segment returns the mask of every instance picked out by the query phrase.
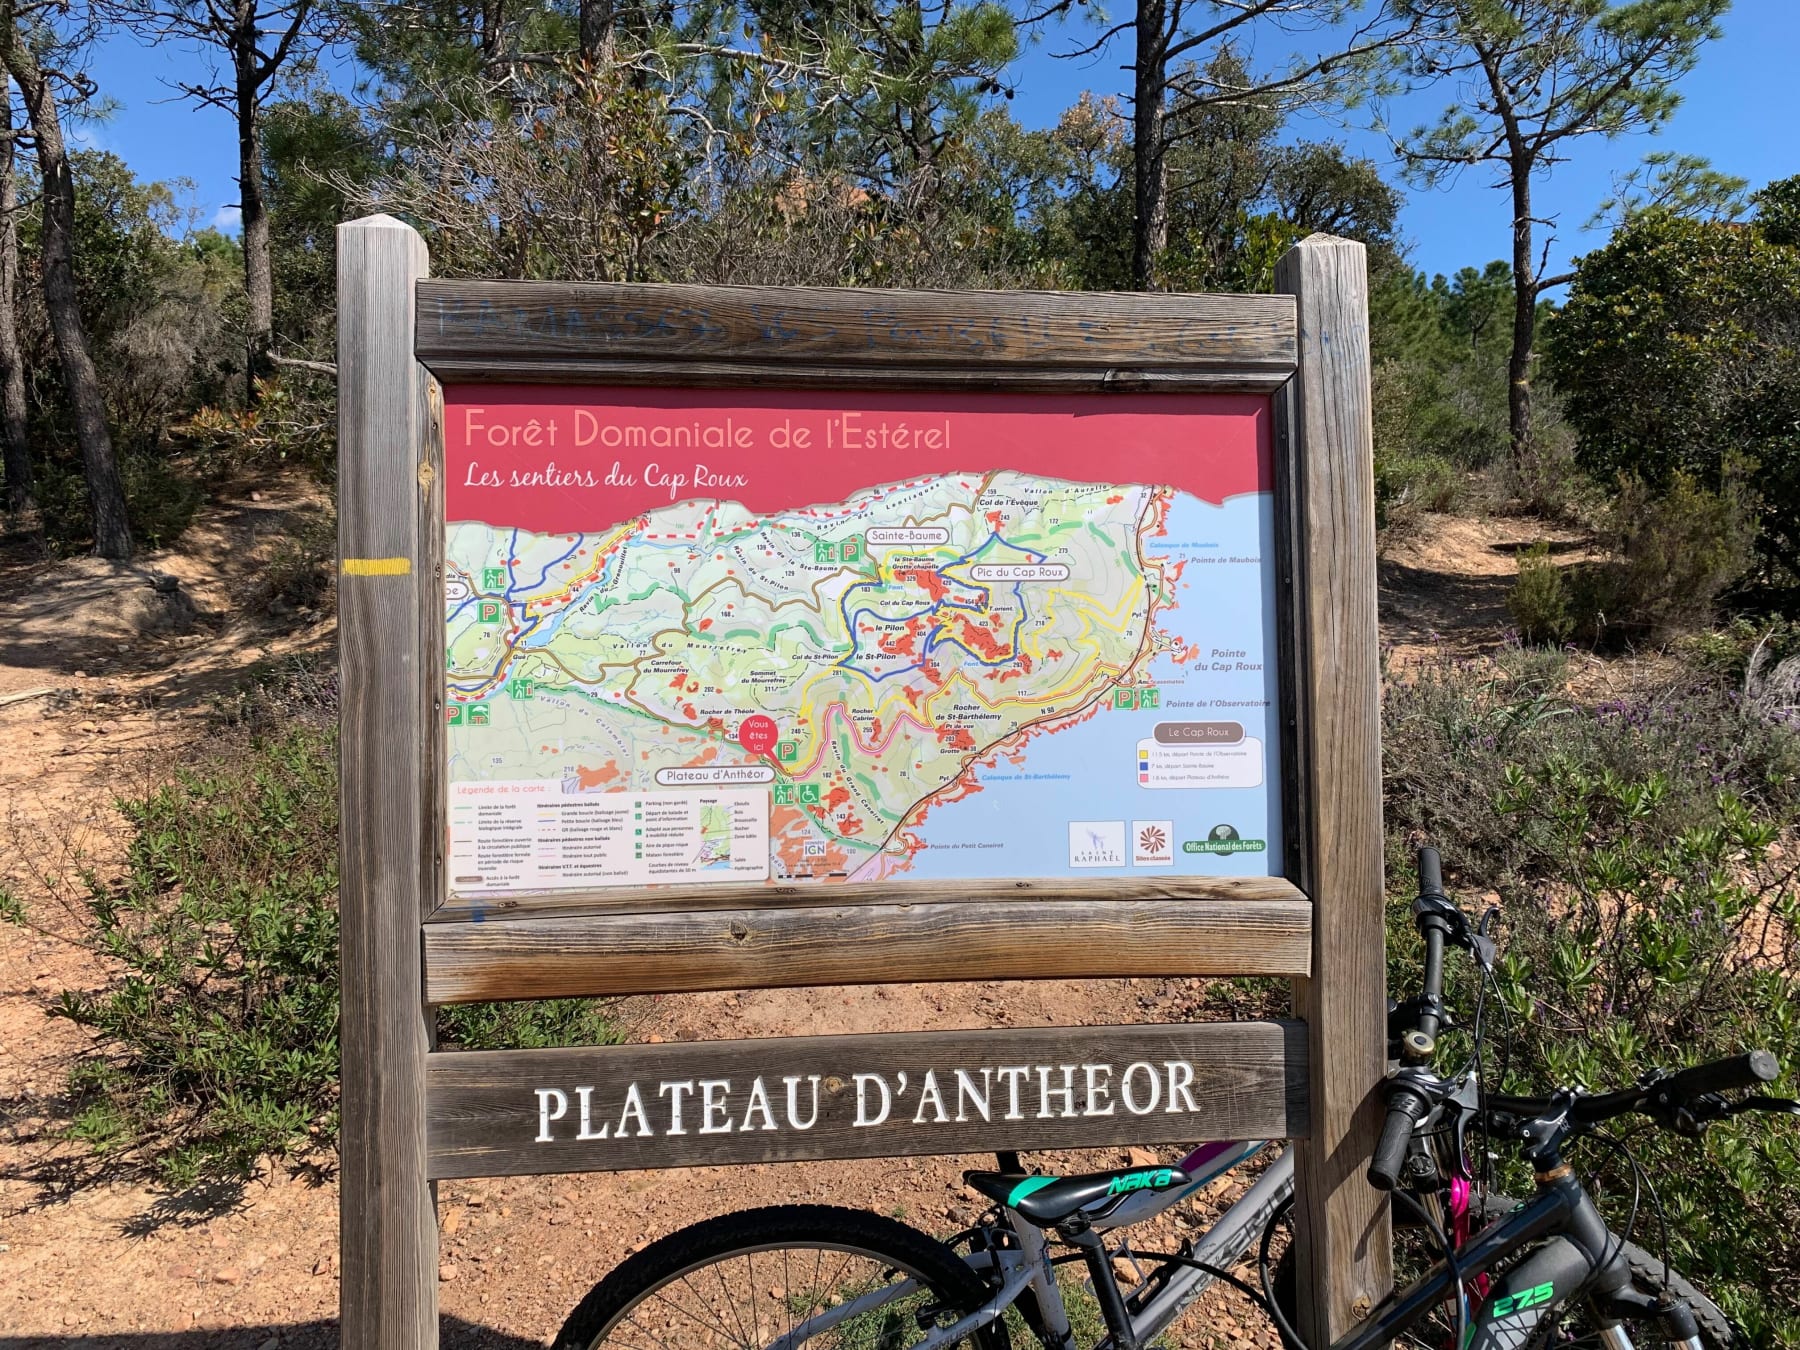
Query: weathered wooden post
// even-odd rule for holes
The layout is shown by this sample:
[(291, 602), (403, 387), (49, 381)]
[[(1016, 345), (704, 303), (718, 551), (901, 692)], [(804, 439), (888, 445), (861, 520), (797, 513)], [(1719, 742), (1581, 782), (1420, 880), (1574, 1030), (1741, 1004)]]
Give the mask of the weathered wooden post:
[(1302, 1320), (1298, 1329), (1310, 1346), (1325, 1346), (1363, 1316), (1389, 1289), (1391, 1265), (1387, 1198), (1363, 1179), (1382, 1120), (1381, 1080), (1385, 1069), (1385, 975), (1379, 676), (1367, 286), (1363, 244), (1316, 234), (1293, 248), (1277, 263), (1277, 292), (1296, 297), (1299, 343), (1298, 371), (1277, 401), (1280, 463), (1290, 477), (1285, 502), (1293, 618), (1287, 626), (1294, 644), (1288, 680), (1295, 772), (1289, 786), (1290, 876), (1314, 900), (1312, 975), (1296, 983), (1296, 1011), (1308, 1025), (1311, 1129), (1297, 1153), (1295, 1240)]
[(437, 1344), (435, 1205), (425, 1166), (426, 1064), (432, 1020), (423, 998), (419, 923), (438, 903), (442, 797), (438, 773), (443, 633), (436, 560), (441, 547), (441, 490), (430, 378), (413, 357), (415, 283), (427, 273), (426, 245), (414, 230), (391, 217), (376, 215), (338, 228), (341, 827), (340, 859), (342, 1096), (340, 1145), (341, 1325), (345, 1350), (429, 1350)]

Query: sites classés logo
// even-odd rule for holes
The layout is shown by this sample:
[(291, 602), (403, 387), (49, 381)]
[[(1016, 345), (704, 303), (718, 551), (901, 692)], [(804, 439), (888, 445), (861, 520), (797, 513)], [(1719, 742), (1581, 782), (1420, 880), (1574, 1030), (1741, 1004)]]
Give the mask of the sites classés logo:
[(1069, 825), (1069, 867), (1077, 868), (1123, 867), (1126, 863), (1126, 830), (1124, 821), (1071, 821)]
[(1171, 821), (1140, 821), (1132, 821), (1132, 862), (1134, 866), (1174, 866), (1174, 827)]
[(1216, 854), (1259, 853), (1266, 850), (1266, 842), (1261, 839), (1242, 839), (1235, 827), (1229, 824), (1221, 824), (1212, 828), (1205, 840), (1188, 840), (1183, 843), (1183, 852), (1190, 854)]

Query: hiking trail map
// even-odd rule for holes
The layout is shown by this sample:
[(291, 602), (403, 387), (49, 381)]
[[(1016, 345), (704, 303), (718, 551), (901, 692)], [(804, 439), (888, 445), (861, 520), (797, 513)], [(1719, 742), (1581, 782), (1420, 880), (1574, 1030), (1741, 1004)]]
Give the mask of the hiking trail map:
[(445, 584), (450, 890), (473, 897), (631, 886), (1154, 874), (1267, 875), (1281, 867), (1269, 403), (1251, 395), (839, 393), (479, 386), (447, 388)]

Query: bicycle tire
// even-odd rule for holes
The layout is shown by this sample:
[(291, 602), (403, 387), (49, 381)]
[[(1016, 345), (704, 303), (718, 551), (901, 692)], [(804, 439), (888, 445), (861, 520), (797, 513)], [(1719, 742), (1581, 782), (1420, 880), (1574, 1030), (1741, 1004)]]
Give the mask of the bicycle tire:
[[(1692, 1308), (1707, 1350), (1731, 1350), (1740, 1342), (1729, 1319), (1711, 1300), (1680, 1273), (1666, 1268), (1662, 1260), (1627, 1239), (1621, 1253), (1629, 1266), (1634, 1284), (1643, 1292), (1656, 1293), (1666, 1286), (1675, 1297), (1686, 1300)], [(1565, 1325), (1571, 1315), (1585, 1317), (1585, 1309), (1573, 1309), (1543, 1321), (1520, 1350), (1554, 1350), (1558, 1347), (1581, 1344), (1587, 1337), (1566, 1332)], [(1491, 1192), (1471, 1198), (1471, 1225), (1476, 1231), (1513, 1210), (1519, 1202)], [(1294, 1260), (1291, 1247), (1278, 1262), (1273, 1281), (1274, 1291), (1290, 1321), (1295, 1320), (1296, 1306)]]
[[(560, 1350), (596, 1350), (631, 1320), (633, 1312), (684, 1278), (712, 1266), (725, 1297), (731, 1297), (719, 1268), (725, 1262), (746, 1258), (752, 1302), (757, 1295), (754, 1255), (796, 1249), (843, 1252), (915, 1278), (942, 1305), (962, 1317), (990, 1298), (990, 1288), (952, 1249), (928, 1235), (895, 1220), (861, 1210), (821, 1205), (788, 1205), (743, 1211), (705, 1220), (663, 1238), (627, 1259), (603, 1278), (571, 1313), (553, 1344)], [(746, 1348), (769, 1343), (752, 1310), (750, 1331), (715, 1321), (713, 1332)], [(977, 1350), (1008, 1350), (1009, 1340), (1002, 1319), (997, 1319), (963, 1342)], [(653, 1330), (648, 1338), (657, 1345), (687, 1343), (672, 1336), (660, 1340)], [(767, 1300), (772, 1306), (791, 1301), (787, 1288)], [(647, 1350), (642, 1339), (626, 1343)], [(643, 1323), (632, 1322), (633, 1330), (643, 1332)]]

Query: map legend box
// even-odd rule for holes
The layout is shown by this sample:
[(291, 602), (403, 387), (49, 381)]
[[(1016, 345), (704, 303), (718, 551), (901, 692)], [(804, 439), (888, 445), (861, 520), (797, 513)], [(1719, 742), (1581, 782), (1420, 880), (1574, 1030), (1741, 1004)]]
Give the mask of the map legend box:
[(603, 885), (766, 880), (769, 869), (769, 794), (761, 789), (652, 792), (568, 792), (562, 780), (497, 780), (452, 783), (450, 802), (450, 859), (452, 882), (462, 894), (575, 889)]
[(1137, 780), (1140, 787), (1150, 789), (1255, 788), (1264, 782), (1264, 757), (1262, 740), (1255, 738), (1245, 738), (1234, 744), (1212, 745), (1201, 743), (1166, 744), (1154, 739), (1139, 740), (1137, 747)]

